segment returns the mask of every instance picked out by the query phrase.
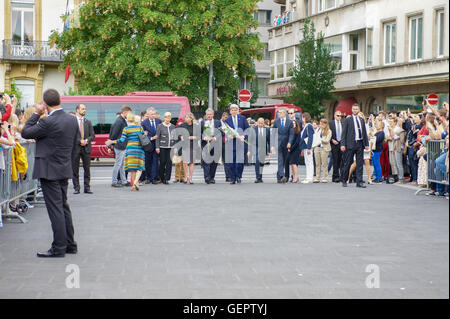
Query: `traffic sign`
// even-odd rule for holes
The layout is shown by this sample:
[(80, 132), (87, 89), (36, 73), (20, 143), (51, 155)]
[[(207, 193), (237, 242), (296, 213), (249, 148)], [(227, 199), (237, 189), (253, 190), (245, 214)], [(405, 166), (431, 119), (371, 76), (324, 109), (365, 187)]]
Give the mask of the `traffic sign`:
[(238, 96), (240, 101), (245, 102), (247, 102), (251, 99), (252, 95), (250, 91), (245, 89), (240, 91)]
[(240, 108), (250, 108), (250, 102), (240, 102)]
[(427, 100), (430, 105), (434, 105), (438, 104), (439, 100), (438, 96), (435, 94), (430, 94), (429, 96), (428, 94)]

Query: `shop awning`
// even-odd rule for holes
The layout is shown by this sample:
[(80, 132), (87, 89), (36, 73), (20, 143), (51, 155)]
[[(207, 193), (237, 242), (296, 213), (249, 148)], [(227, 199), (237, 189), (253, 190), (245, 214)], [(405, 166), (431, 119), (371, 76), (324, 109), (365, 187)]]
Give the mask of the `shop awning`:
[(352, 105), (356, 103), (358, 103), (356, 99), (352, 97), (350, 98), (348, 98), (341, 100), (336, 108), (336, 111), (340, 111), (344, 116), (347, 116), (352, 114)]

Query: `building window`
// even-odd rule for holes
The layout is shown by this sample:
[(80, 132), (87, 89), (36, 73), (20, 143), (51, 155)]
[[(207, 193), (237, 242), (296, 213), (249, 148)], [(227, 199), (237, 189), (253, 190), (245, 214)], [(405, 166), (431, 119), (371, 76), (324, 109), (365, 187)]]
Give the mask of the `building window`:
[(258, 10), (257, 12), (256, 10), (254, 16), (257, 21), (258, 21), (259, 25), (270, 25), (271, 23), (272, 15), (272, 11), (270, 10)]
[(349, 46), (350, 66), (350, 70), (357, 70), (358, 68), (358, 39), (359, 39), (358, 35), (349, 35)]
[(372, 66), (373, 64), (373, 29), (367, 29), (366, 32), (366, 66)]
[(265, 60), (269, 60), (270, 58), (270, 53), (268, 47), (268, 43), (262, 43), (264, 44), (263, 55), (263, 59)]
[[(423, 110), (422, 103), (426, 97), (426, 95), (413, 95), (409, 96), (395, 96), (387, 97), (386, 100), (387, 110), (390, 111), (394, 110), (397, 111), (405, 111), (409, 108), (412, 111), (419, 111)], [(438, 106), (441, 107), (444, 102), (448, 103), (449, 99), (449, 93), (444, 93), (442, 94), (437, 94), (439, 99)]]
[(292, 70), (293, 66), (294, 68), (295, 60), (295, 48), (294, 46), (286, 49), (286, 54), (285, 73), (285, 77), (290, 77), (293, 75)]
[(276, 79), (280, 79), (284, 77), (284, 49), (283, 49), (276, 51)]
[(34, 39), (34, 1), (27, 1), (23, 0), (21, 1), (16, 1), (12, 2), (11, 13), (11, 22), (12, 40), (19, 43), (33, 41)]
[(444, 10), (438, 10), (437, 13), (437, 57), (443, 57), (444, 55), (445, 34), (445, 25), (444, 14)]
[(342, 36), (340, 35), (324, 39), (324, 43), (329, 46), (330, 52), (330, 53), (335, 61), (338, 63), (338, 70), (342, 70)]
[(305, 8), (305, 17), (308, 17), (309, 15), (309, 0), (304, 0)]
[(318, 6), (319, 12), (321, 12), (335, 8), (337, 5), (337, 0), (318, 0)]
[(268, 95), (268, 87), (269, 79), (265, 78), (258, 78), (257, 80), (258, 85), (258, 89), (259, 97), (267, 97)]
[(421, 17), (412, 17), (414, 18), (410, 18), (410, 44), (409, 48), (410, 54), (410, 60), (413, 61), (422, 59), (423, 37), (423, 18)]
[(385, 47), (384, 58), (385, 64), (389, 64), (397, 62), (396, 61), (396, 23), (387, 23), (389, 24), (385, 24), (384, 31), (384, 49)]
[(270, 53), (271, 59), (271, 68), (270, 66), (271, 75), (270, 80), (276, 80), (281, 79), (292, 76), (292, 69), (295, 64), (295, 46), (285, 49), (281, 49)]
[(18, 79), (20, 80), (15, 80), (15, 84), (17, 88), (22, 94), (20, 102), (20, 107), (21, 109), (25, 109), (29, 106), (33, 105), (35, 102), (35, 85), (34, 81), (26, 80), (22, 80)]

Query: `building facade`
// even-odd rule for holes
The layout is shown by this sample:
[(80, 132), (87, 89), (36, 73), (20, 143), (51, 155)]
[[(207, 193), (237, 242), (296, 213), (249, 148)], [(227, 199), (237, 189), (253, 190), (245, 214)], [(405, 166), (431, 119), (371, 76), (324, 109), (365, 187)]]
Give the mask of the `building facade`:
[(449, 22), (449, 3), (445, 0), (292, 0), (275, 0), (276, 3), (284, 3), (289, 11), (289, 19), (283, 24), (269, 28), (270, 73), (269, 96), (275, 98), (285, 98), (290, 92), (290, 70), (294, 65), (305, 19), (310, 19), (315, 25), (317, 33), (322, 32), (335, 60), (339, 62), (339, 69), (334, 94), (339, 98), (331, 101), (324, 101), (327, 117), (331, 118), (337, 108), (348, 112), (349, 106), (355, 102), (360, 104), (364, 113), (376, 113), (382, 110), (419, 110), (424, 97), (432, 92), (438, 94), (441, 104), (449, 99)]
[(78, 0), (69, 0), (68, 2), (59, 0), (0, 0), (0, 92), (11, 89), (13, 81), (22, 94), (20, 108), (42, 101), (42, 92), (49, 88), (55, 88), (62, 94), (67, 93), (70, 87), (74, 88), (74, 79), (72, 75), (66, 84), (64, 71), (59, 71), (58, 67), (63, 58), (62, 52), (50, 46), (48, 41), (52, 30), (63, 31), (63, 23), (60, 18), (67, 11), (66, 4), (70, 11), (82, 1)]
[[(258, 100), (251, 106), (256, 107), (267, 105), (282, 103), (282, 100), (278, 99), (274, 99), (269, 97), (268, 87), (270, 79), (270, 65), (269, 42), (269, 30), (272, 26), (273, 19), (277, 16), (281, 14), (285, 7), (276, 3), (272, 0), (263, 0), (258, 3), (258, 11), (255, 12), (255, 19), (258, 20), (258, 27), (256, 31), (259, 35), (261, 42), (266, 46), (263, 55), (263, 59), (260, 61), (255, 60), (255, 67), (257, 75)], [(247, 81), (241, 81), (241, 89), (251, 89), (251, 84)]]

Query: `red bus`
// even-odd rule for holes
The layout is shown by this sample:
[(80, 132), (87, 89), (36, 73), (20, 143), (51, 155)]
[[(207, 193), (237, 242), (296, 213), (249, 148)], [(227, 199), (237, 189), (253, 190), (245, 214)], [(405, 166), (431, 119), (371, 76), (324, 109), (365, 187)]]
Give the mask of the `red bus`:
[(302, 109), (292, 104), (277, 104), (273, 105), (269, 105), (259, 108), (255, 108), (242, 110), (240, 114), (253, 119), (256, 121), (258, 118), (262, 118), (271, 120), (275, 120), (277, 118), (277, 114), (278, 110), (282, 108), (287, 109), (295, 109), (296, 113), (296, 119), (299, 119), (301, 122)]
[(87, 109), (86, 118), (92, 122), (96, 136), (92, 144), (92, 158), (111, 158), (115, 156), (111, 153), (109, 153), (105, 143), (109, 136), (110, 128), (115, 121), (118, 113), (123, 105), (127, 105), (132, 108), (133, 113), (137, 115), (151, 107), (155, 108), (163, 116), (165, 112), (172, 112), (172, 122), (175, 124), (183, 119), (185, 115), (191, 111), (188, 97), (176, 96), (171, 92), (133, 92), (122, 96), (65, 96), (61, 97), (62, 106), (66, 112), (75, 111), (77, 104), (85, 104)]

